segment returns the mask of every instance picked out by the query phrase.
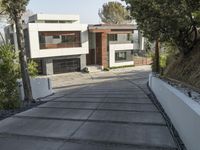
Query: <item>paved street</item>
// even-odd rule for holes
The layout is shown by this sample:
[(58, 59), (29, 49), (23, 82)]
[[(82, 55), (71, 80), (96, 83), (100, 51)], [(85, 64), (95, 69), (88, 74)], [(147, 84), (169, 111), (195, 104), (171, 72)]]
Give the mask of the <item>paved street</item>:
[(46, 99), (48, 102), (37, 107), (4, 120), (0, 122), (0, 150), (172, 150), (176, 149), (176, 145), (166, 125), (166, 122), (148, 97), (147, 95), (149, 92), (146, 83), (148, 79), (148, 75), (150, 71), (150, 67), (144, 66), (146, 67), (141, 67), (122, 69), (118, 69), (107, 72), (94, 73), (90, 74), (73, 73), (51, 77), (53, 81), (53, 85), (55, 89), (56, 94), (51, 97)]

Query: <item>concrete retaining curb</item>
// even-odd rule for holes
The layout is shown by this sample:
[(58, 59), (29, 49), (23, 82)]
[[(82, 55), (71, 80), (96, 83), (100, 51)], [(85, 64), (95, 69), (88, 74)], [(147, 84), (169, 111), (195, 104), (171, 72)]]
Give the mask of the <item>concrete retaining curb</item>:
[[(32, 78), (31, 81), (31, 86), (32, 90), (33, 98), (36, 99), (42, 98), (53, 94), (52, 86), (51, 82), (49, 78)], [(24, 94), (22, 81), (21, 79), (17, 81), (18, 85), (19, 95), (20, 93), (20, 99), (23, 100), (24, 98)]]
[(160, 103), (171, 120), (174, 126), (178, 132), (187, 149), (190, 150), (199, 150), (200, 148), (200, 141), (199, 143), (200, 135), (200, 129), (199, 131), (200, 123), (200, 105), (167, 83), (156, 77), (155, 77), (151, 74), (149, 77), (149, 86), (154, 93)]

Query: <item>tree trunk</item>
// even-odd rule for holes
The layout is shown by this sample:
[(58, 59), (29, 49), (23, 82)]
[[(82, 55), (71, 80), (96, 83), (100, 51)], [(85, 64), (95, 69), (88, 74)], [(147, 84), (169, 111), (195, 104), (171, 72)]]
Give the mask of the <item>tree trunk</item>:
[(16, 17), (14, 21), (15, 21), (16, 28), (16, 32), (17, 36), (18, 47), (20, 51), (19, 55), (21, 71), (22, 80), (24, 89), (24, 100), (28, 102), (29, 103), (33, 101), (32, 91), (31, 88), (30, 79), (28, 71), (27, 62), (26, 58), (25, 51), (23, 44), (23, 35), (22, 24), (19, 17)]
[(160, 55), (159, 53), (160, 49), (159, 51), (160, 47), (160, 43), (159, 39), (156, 40), (155, 51), (155, 69), (156, 73), (160, 73)]
[(0, 31), (0, 36), (4, 45), (6, 44), (5, 40), (1, 32)]

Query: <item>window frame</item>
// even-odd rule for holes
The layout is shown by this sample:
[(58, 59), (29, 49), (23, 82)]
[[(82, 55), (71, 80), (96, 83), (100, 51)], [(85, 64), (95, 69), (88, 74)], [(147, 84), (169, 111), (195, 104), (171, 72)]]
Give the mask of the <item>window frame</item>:
[(118, 34), (109, 34), (109, 41), (116, 42), (114, 41), (118, 41)]
[[(115, 54), (115, 62), (126, 61), (127, 59), (127, 52), (125, 51), (116, 51)], [(121, 55), (125, 55), (120, 57), (119, 55), (120, 55), (121, 52)]]
[[(81, 36), (81, 31), (39, 31), (38, 34), (39, 38), (39, 42), (40, 50), (49, 49), (66, 48), (73, 48), (82, 47)], [(47, 37), (51, 37), (50, 40), (50, 42), (45, 39)], [(66, 38), (66, 40), (62, 40), (64, 39), (65, 36)], [(60, 38), (60, 42), (59, 40)]]

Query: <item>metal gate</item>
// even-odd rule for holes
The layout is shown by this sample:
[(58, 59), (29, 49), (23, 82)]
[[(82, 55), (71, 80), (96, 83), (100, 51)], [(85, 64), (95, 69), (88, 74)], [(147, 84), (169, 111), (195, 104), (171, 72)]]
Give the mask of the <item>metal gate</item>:
[(53, 60), (53, 64), (54, 74), (64, 73), (71, 72), (80, 71), (80, 59), (78, 58), (74, 58), (76, 59), (63, 59)]

